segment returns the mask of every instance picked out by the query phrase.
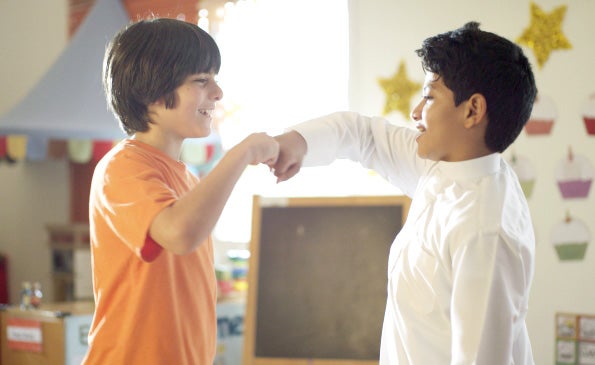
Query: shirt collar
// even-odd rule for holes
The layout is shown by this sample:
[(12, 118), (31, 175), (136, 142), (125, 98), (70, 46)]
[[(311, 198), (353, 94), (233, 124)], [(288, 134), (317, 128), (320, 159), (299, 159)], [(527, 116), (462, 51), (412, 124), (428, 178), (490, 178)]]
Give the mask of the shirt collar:
[(437, 164), (437, 169), (445, 175), (454, 179), (465, 178), (472, 178), (486, 176), (497, 172), (500, 167), (501, 157), (499, 153), (494, 153), (492, 154), (469, 160), (454, 162), (439, 161)]

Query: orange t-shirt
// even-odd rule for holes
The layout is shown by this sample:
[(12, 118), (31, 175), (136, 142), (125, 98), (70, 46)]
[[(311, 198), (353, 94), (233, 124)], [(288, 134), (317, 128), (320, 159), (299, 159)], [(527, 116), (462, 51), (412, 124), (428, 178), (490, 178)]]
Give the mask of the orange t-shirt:
[(182, 163), (174, 160), (155, 148), (135, 140), (125, 140), (118, 144), (98, 163), (93, 176), (90, 197), (90, 219), (95, 311), (89, 335), (89, 351), (83, 364), (160, 365), (166, 364), (191, 365), (213, 364), (216, 348), (216, 284), (212, 243), (210, 239), (188, 255), (176, 255), (165, 250), (148, 236), (150, 224), (157, 214), (195, 186), (199, 181)]

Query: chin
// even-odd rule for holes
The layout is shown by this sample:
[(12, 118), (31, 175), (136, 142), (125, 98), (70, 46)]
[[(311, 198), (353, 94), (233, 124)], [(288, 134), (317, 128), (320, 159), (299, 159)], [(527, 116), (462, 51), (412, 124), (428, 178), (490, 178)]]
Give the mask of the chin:
[(429, 159), (431, 160), (431, 159), (428, 155), (424, 154), (418, 152), (417, 154), (419, 158), (423, 159), (427, 159), (425, 160)]
[(201, 138), (208, 137), (211, 133), (212, 132), (210, 128), (200, 128), (195, 132), (193, 137), (190, 138)]
[(418, 157), (423, 158), (421, 159), (426, 159), (428, 158), (427, 153), (423, 151), (420, 147), (419, 141), (417, 141), (417, 153)]
[(436, 156), (432, 156), (431, 153), (421, 151), (418, 149), (417, 153), (418, 157), (419, 157), (422, 159), (434, 161), (439, 161), (440, 159), (441, 158), (436, 158)]

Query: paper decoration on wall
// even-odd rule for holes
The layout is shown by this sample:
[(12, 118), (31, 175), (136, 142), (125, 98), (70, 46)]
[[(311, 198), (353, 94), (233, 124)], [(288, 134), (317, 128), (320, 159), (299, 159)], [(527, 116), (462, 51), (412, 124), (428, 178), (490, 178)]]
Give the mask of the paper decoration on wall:
[(40, 136), (28, 136), (26, 146), (26, 157), (28, 161), (42, 161), (47, 159), (48, 149), (48, 143), (49, 143), (48, 139)]
[(17, 161), (24, 160), (26, 155), (27, 147), (27, 137), (23, 135), (11, 135), (7, 136), (6, 143), (6, 151), (8, 157), (13, 161)]
[(212, 136), (207, 137), (211, 143), (207, 143), (202, 139), (186, 139), (182, 147), (180, 159), (185, 162), (191, 171), (200, 177), (204, 176), (213, 168), (223, 155), (223, 150), (220, 138), (215, 134), (210, 135)]
[(73, 139), (67, 141), (67, 150), (70, 161), (81, 164), (85, 164), (91, 162), (97, 162), (119, 141), (105, 140), (81, 140)]
[[(0, 162), (5, 161), (11, 163), (18, 162), (16, 161), (26, 159), (29, 161), (38, 161), (45, 160), (48, 156), (48, 151), (52, 150), (55, 145), (51, 145), (43, 139), (39, 140), (35, 137), (17, 136), (6, 136), (2, 135), (0, 138)], [(30, 142), (33, 139), (34, 143)]]
[(509, 160), (510, 164), (517, 176), (524, 194), (527, 199), (532, 195), (534, 185), (535, 181), (535, 170), (532, 164), (529, 159), (523, 156), (518, 155), (513, 152)]
[(568, 6), (563, 5), (556, 8), (550, 13), (545, 13), (536, 3), (531, 3), (531, 21), (529, 26), (525, 29), (523, 33), (516, 41), (520, 44), (525, 45), (532, 49), (537, 61), (538, 67), (541, 69), (548, 59), (552, 51), (560, 49), (568, 49), (573, 48), (571, 44), (563, 33), (561, 27)]
[(556, 365), (585, 364), (595, 364), (595, 315), (591, 314), (565, 313), (556, 313)]
[(411, 80), (408, 77), (405, 63), (402, 59), (395, 74), (389, 78), (379, 78), (378, 81), (384, 91), (386, 96), (386, 100), (383, 114), (386, 115), (393, 111), (398, 111), (404, 116), (406, 120), (409, 120), (411, 110), (410, 101), (411, 97), (421, 90), (422, 84)]
[(67, 144), (67, 140), (54, 140), (50, 139), (48, 143), (48, 146), (47, 157), (51, 159), (59, 159), (66, 158), (67, 156), (67, 151), (68, 149)]
[(98, 162), (101, 158), (111, 150), (119, 141), (105, 140), (96, 140), (93, 142), (92, 157), (92, 161)]
[(71, 160), (76, 163), (87, 163), (90, 161), (93, 154), (93, 144), (91, 140), (79, 140), (73, 139), (68, 141), (68, 153)]
[(556, 364), (576, 364), (576, 340), (578, 331), (577, 314), (556, 313)]
[(533, 107), (532, 112), (528, 121), (525, 126), (525, 132), (529, 135), (549, 135), (558, 116), (557, 109), (551, 97), (539, 93), (536, 98)]
[(586, 198), (589, 193), (593, 178), (595, 174), (595, 170), (589, 159), (581, 155), (577, 155), (573, 152), (571, 147), (569, 147), (567, 157), (559, 162), (555, 170), (555, 177), (561, 194), (564, 199), (581, 198)]
[(595, 135), (595, 93), (589, 96), (583, 105), (582, 115), (585, 127), (588, 135)]
[[(0, 136), (0, 162), (5, 161), (11, 163), (19, 161), (41, 161), (52, 159), (68, 158), (71, 162), (82, 164), (99, 161), (119, 140), (99, 140), (79, 139), (61, 140), (45, 139), (38, 136), (28, 136), (12, 135)], [(213, 133), (209, 137), (203, 138), (189, 139), (183, 144), (180, 159), (194, 172), (200, 176), (204, 175), (212, 169), (224, 153), (219, 134)]]
[(571, 217), (569, 213), (567, 213), (566, 218), (552, 229), (551, 236), (551, 241), (560, 260), (582, 260), (584, 257), (589, 243), (591, 239), (591, 234), (587, 226), (582, 220)]
[(4, 158), (5, 158), (7, 151), (7, 137), (5, 136), (0, 136), (0, 160)]

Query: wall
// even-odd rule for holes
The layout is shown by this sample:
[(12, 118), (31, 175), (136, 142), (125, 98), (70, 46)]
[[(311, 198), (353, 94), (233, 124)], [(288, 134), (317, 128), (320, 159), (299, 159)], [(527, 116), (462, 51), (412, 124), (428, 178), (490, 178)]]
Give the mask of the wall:
[[(574, 151), (590, 158), (595, 163), (595, 137), (586, 135), (581, 116), (581, 104), (594, 92), (595, 76), (595, 47), (592, 40), (595, 30), (592, 17), (595, 12), (595, 2), (591, 0), (560, 1), (538, 0), (537, 3), (546, 13), (561, 5), (569, 6), (561, 29), (573, 45), (573, 50), (553, 51), (542, 69), (534, 68), (538, 90), (552, 98), (557, 106), (559, 116), (549, 136), (528, 136), (524, 131), (512, 148), (517, 155), (524, 155), (533, 162), (537, 177), (534, 190), (529, 201), (536, 233), (536, 266), (528, 322), (536, 363), (541, 365), (554, 364), (554, 314), (561, 311), (595, 314), (595, 293), (593, 289), (595, 274), (595, 247), (592, 239), (584, 261), (560, 262), (550, 242), (551, 229), (563, 220), (567, 210), (587, 224), (592, 234), (595, 233), (595, 186), (587, 199), (562, 200), (554, 178), (555, 165), (565, 157), (568, 145), (572, 144)], [(351, 105), (354, 110), (378, 116), (384, 108), (384, 95), (376, 80), (393, 75), (400, 60), (405, 60), (410, 79), (423, 83), (422, 69), (414, 52), (426, 37), (459, 27), (468, 21), (475, 20), (482, 24), (482, 29), (494, 32), (513, 40), (517, 39), (530, 22), (530, 2), (511, 0), (496, 1), (452, 0), (447, 2), (432, 0), (403, 1), (397, 0), (350, 0), (351, 12)], [(388, 118), (398, 123), (406, 121), (402, 116), (392, 113)], [(532, 51), (524, 47), (531, 62), (536, 65)], [(505, 158), (512, 154), (506, 150)]]
[[(21, 282), (25, 280), (40, 281), (51, 301), (52, 284), (50, 278), (51, 261), (45, 228), (45, 223), (64, 223), (69, 221), (68, 166), (66, 161), (55, 161), (19, 163), (10, 165), (3, 160), (0, 164), (0, 246), (0, 252), (8, 256), (10, 268), (10, 298), (13, 303), (18, 301)], [(22, 98), (30, 90), (58, 56), (66, 43), (67, 25), (67, 0), (40, 1), (36, 0), (2, 0), (0, 4), (0, 34), (2, 34), (2, 45), (0, 52), (0, 113), (6, 112)]]

